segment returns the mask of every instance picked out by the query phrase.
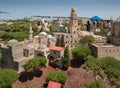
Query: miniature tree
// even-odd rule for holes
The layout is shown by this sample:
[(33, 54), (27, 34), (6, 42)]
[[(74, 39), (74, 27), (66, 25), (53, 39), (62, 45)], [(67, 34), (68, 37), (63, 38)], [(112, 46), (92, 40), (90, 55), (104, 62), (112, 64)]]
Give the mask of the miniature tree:
[(11, 85), (18, 79), (19, 75), (16, 71), (8, 69), (0, 69), (0, 88), (11, 88)]
[(48, 74), (45, 79), (47, 83), (48, 82), (51, 81), (58, 82), (62, 84), (65, 84), (66, 80), (67, 77), (65, 73), (58, 71), (54, 71), (49, 73)]
[(72, 53), (75, 58), (83, 60), (83, 61), (86, 60), (87, 56), (91, 55), (91, 51), (89, 47), (85, 46), (79, 46), (75, 48), (72, 50)]
[(23, 68), (27, 71), (31, 70), (30, 69), (34, 70), (35, 69), (40, 69), (38, 68), (46, 66), (47, 61), (46, 58), (34, 58), (25, 63), (25, 65), (23, 65)]
[(64, 58), (62, 60), (62, 64), (64, 69), (68, 69), (68, 68), (70, 65), (69, 52), (68, 46), (67, 46), (64, 51)]

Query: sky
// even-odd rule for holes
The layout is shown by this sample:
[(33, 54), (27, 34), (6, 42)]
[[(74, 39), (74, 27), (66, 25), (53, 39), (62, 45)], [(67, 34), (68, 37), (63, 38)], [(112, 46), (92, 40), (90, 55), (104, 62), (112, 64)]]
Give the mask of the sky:
[(120, 16), (120, 9), (119, 11), (120, 5), (120, 0), (0, 0), (0, 19), (10, 19), (8, 18), (17, 19), (26, 17), (35, 16), (60, 16), (69, 17), (70, 15), (71, 9), (72, 7), (76, 7), (77, 11), (77, 15), (80, 17), (92, 17), (96, 15), (100, 16), (101, 18), (108, 19), (111, 17), (115, 18), (119, 16)]

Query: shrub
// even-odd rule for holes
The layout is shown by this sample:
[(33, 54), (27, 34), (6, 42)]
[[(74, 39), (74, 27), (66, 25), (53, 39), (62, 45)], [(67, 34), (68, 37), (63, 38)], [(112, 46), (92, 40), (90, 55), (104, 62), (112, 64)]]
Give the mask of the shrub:
[(115, 86), (119, 87), (120, 85), (120, 62), (118, 62), (115, 58), (111, 57), (106, 57), (102, 58), (95, 58), (97, 59), (93, 58), (89, 58), (85, 63), (85, 67), (89, 70), (92, 70), (93, 71), (95, 75), (100, 75), (103, 79), (106, 74), (108, 78), (109, 79), (113, 86)]
[(48, 74), (45, 79), (47, 83), (48, 82), (51, 81), (58, 82), (62, 84), (65, 84), (66, 80), (67, 77), (66, 77), (65, 73), (61, 72), (54, 71), (49, 73)]
[(7, 69), (0, 69), (0, 88), (8, 88), (17, 80), (19, 76), (17, 72), (13, 70)]
[(23, 68), (26, 70), (35, 69), (39, 69), (37, 68), (45, 66), (47, 62), (46, 58), (34, 58), (25, 63), (25, 65), (23, 65)]
[(107, 88), (105, 84), (103, 82), (96, 80), (94, 81), (93, 81), (90, 83), (85, 84), (82, 88)]
[(91, 51), (89, 47), (85, 46), (79, 46), (75, 48), (72, 50), (72, 52), (73, 56), (81, 59), (86, 60), (87, 56), (90, 55), (91, 55)]

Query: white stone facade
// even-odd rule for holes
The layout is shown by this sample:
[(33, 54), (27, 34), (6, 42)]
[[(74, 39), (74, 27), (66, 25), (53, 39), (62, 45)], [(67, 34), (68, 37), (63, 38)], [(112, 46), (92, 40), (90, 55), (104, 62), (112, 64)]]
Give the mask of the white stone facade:
[(17, 40), (13, 39), (7, 42), (9, 43), (6, 45), (1, 45), (0, 48), (2, 53), (2, 57), (1, 66), (4, 68), (9, 68), (17, 70), (19, 72), (23, 71), (22, 65), (23, 65), (29, 60), (34, 57), (45, 57), (47, 60), (47, 57), (50, 53), (50, 49), (49, 51), (48, 47), (53, 46), (55, 46), (56, 42), (56, 38), (51, 35), (49, 35), (44, 32), (42, 32), (38, 35), (33, 37), (32, 33), (33, 33), (31, 26), (30, 28), (29, 35), (29, 39), (27, 40), (21, 41), (23, 42), (18, 42)]

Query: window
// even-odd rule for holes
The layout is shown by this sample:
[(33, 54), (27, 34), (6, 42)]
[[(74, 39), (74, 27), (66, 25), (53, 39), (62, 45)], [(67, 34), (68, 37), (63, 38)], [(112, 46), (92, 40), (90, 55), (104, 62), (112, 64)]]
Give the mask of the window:
[(109, 51), (111, 52), (111, 48)]
[(30, 53), (30, 56), (34, 54), (32, 53)]
[(107, 53), (107, 48), (106, 51)]
[(54, 51), (54, 54), (56, 54), (56, 51)]
[(40, 53), (38, 53), (37, 56), (44, 56)]
[(117, 49), (117, 52), (119, 52), (119, 49)]

